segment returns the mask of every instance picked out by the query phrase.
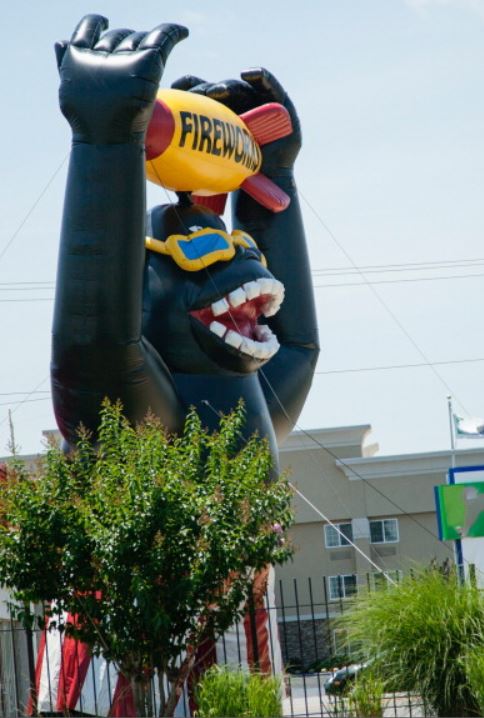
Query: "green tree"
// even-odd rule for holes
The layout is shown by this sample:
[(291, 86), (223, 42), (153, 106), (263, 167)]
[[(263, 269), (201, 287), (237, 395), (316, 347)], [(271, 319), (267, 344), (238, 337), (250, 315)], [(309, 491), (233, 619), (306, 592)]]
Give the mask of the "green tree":
[(361, 658), (371, 661), (372, 674), (382, 678), (387, 686), (397, 690), (416, 690), (433, 707), (439, 716), (471, 716), (480, 715), (477, 696), (470, 686), (466, 670), (466, 657), (470, 649), (482, 650), (484, 646), (484, 595), (474, 585), (461, 583), (453, 571), (448, 576), (437, 570), (423, 570), (416, 575), (407, 577), (397, 585), (371, 593), (364, 593), (356, 598), (351, 608), (340, 621), (347, 631), (349, 641), (358, 643), (361, 647)]
[[(92, 652), (114, 662), (132, 684), (140, 716), (145, 711), (148, 681), (157, 669), (164, 715), (172, 715), (184, 682), (194, 665), (196, 648), (206, 636), (217, 637), (242, 615), (255, 572), (286, 559), (292, 554), (283, 532), (292, 521), (291, 494), (284, 476), (270, 481), (271, 460), (267, 442), (255, 436), (241, 446), (239, 438), (244, 419), (243, 406), (221, 420), (218, 433), (208, 434), (194, 410), (189, 413), (182, 437), (168, 437), (156, 418), (149, 416), (141, 426), (132, 427), (123, 416), (121, 406), (104, 403), (96, 448), (84, 431), (80, 432), (76, 451), (70, 456), (51, 446), (34, 481), (22, 464), (12, 463), (0, 499), (0, 581), (22, 605), (43, 602), (60, 629), (90, 645)], [(76, 623), (62, 623), (62, 611), (77, 615)], [(166, 696), (163, 691), (163, 676), (167, 676), (170, 688)], [(32, 618), (24, 613), (20, 616), (26, 623)]]

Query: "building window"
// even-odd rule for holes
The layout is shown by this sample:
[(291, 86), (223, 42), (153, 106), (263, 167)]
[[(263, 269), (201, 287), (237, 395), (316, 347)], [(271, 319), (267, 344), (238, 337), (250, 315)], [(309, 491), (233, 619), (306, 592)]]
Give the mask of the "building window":
[(346, 575), (328, 576), (329, 592), (329, 599), (333, 601), (341, 599), (349, 598), (357, 593), (357, 578), (355, 574), (350, 574)]
[(386, 519), (382, 520), (370, 520), (370, 539), (372, 544), (389, 543), (395, 543), (399, 541), (398, 520), (396, 519)]
[[(324, 526), (325, 538), (325, 544), (326, 548), (336, 548), (351, 545), (350, 543), (353, 539), (352, 534), (352, 526), (351, 521), (347, 523), (340, 523), (332, 525), (328, 524)], [(337, 525), (338, 531), (333, 527)]]
[(384, 572), (373, 572), (370, 577), (370, 588), (373, 590), (377, 590), (388, 587), (392, 585), (389, 579), (393, 580), (396, 584), (400, 582), (403, 574), (400, 570), (389, 570)]

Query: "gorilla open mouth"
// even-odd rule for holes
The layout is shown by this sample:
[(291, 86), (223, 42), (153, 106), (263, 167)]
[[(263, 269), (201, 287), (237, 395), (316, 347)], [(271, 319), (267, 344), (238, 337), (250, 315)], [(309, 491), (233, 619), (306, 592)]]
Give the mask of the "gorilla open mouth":
[(275, 279), (264, 277), (246, 283), (230, 292), (224, 297), (214, 302), (209, 306), (190, 311), (190, 315), (195, 318), (229, 346), (250, 357), (262, 361), (267, 361), (279, 350), (279, 343), (275, 335), (268, 326), (258, 324), (257, 320), (261, 316), (269, 317), (275, 315), (281, 306), (284, 296), (284, 287), (282, 283)]

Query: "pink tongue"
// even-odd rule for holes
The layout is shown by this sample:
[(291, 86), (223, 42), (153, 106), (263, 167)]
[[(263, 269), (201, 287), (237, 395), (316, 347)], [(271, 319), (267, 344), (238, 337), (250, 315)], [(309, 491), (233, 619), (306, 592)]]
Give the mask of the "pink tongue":
[(254, 332), (258, 317), (261, 313), (261, 307), (270, 299), (269, 295), (263, 295), (253, 300), (248, 301), (236, 308), (231, 307), (225, 314), (215, 317), (210, 307), (199, 310), (194, 310), (191, 314), (208, 326), (214, 319), (229, 329), (249, 338), (255, 338)]

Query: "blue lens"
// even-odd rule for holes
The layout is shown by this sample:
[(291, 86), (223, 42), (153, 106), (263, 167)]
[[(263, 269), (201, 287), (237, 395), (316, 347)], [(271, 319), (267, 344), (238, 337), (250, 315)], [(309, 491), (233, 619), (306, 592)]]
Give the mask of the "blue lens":
[(213, 234), (207, 234), (194, 238), (189, 242), (178, 241), (178, 246), (188, 260), (192, 260), (199, 259), (213, 252), (229, 249), (230, 243), (221, 235), (215, 233)]

